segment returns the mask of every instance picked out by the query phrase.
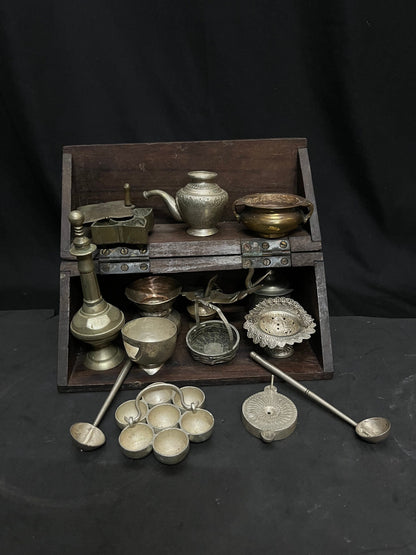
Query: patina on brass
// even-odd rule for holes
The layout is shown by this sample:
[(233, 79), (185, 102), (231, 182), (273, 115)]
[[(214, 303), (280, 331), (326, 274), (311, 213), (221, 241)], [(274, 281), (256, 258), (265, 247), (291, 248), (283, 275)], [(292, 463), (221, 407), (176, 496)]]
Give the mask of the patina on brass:
[(246, 289), (232, 293), (225, 293), (217, 286), (216, 281), (218, 276), (217, 274), (210, 278), (204, 290), (200, 289), (184, 292), (181, 294), (193, 303), (187, 307), (188, 314), (196, 320), (198, 316), (200, 321), (205, 321), (211, 319), (210, 317), (215, 315), (216, 311), (215, 307), (211, 307), (211, 302), (213, 305), (220, 304), (232, 304), (241, 300), (259, 289), (264, 279), (270, 274), (271, 269), (253, 283), (251, 282), (254, 272), (254, 268), (249, 268), (245, 281)]
[(148, 455), (153, 450), (154, 432), (151, 426), (143, 422), (139, 422), (131, 426), (126, 426), (119, 435), (118, 441), (123, 454), (129, 458), (136, 459), (141, 459)]
[(120, 218), (131, 218), (133, 215), (133, 211), (135, 207), (131, 202), (130, 186), (127, 182), (124, 186), (124, 200), (115, 201), (111, 201), (100, 203), (79, 206), (77, 209), (83, 213), (85, 224), (92, 223), (103, 219)]
[(177, 464), (183, 460), (187, 455), (189, 451), (189, 438), (185, 431), (179, 428), (168, 428), (159, 432), (154, 438), (153, 445), (154, 456), (162, 463), (170, 465)]
[(184, 187), (178, 190), (175, 199), (170, 195), (164, 191), (159, 189), (144, 191), (143, 195), (146, 199), (155, 196), (159, 196), (163, 198), (171, 214), (176, 221), (183, 221), (188, 224), (187, 234), (204, 237), (212, 235), (218, 232), (217, 225), (221, 218), (225, 207), (228, 201), (228, 193), (212, 181), (218, 176), (215, 172), (205, 171), (193, 171), (188, 173), (188, 176), (192, 178), (193, 182), (189, 183)]
[(312, 203), (308, 200), (300, 196), (287, 193), (254, 193), (240, 198), (233, 203), (233, 209), (236, 219), (260, 237), (271, 238), (279, 238), (289, 234), (308, 221), (312, 214), (314, 208)]
[[(188, 454), (190, 440), (197, 442), (205, 441), (211, 436), (214, 425), (214, 416), (208, 411), (199, 408), (199, 400), (195, 400), (193, 395), (190, 403), (185, 398), (184, 391), (173, 384), (158, 382), (149, 385), (137, 395), (136, 402), (137, 416), (129, 421), (128, 427), (134, 430), (136, 424), (141, 417), (140, 404), (143, 399), (148, 399), (158, 392), (164, 393), (169, 392), (169, 399), (174, 394), (179, 400), (178, 405), (185, 411), (180, 417), (181, 411), (176, 405), (164, 403), (156, 404), (149, 412), (146, 419), (153, 431), (158, 431), (154, 437), (152, 445), (155, 457), (164, 464), (176, 464), (182, 461)], [(120, 444), (125, 456), (134, 456), (136, 448), (135, 442), (137, 434), (133, 431), (128, 434), (128, 439), (132, 438), (132, 445)], [(141, 443), (137, 448), (139, 456), (147, 454), (147, 447), (142, 449)], [(193, 415), (193, 417), (188, 416), (183, 428), (181, 424), (186, 414)], [(126, 428), (121, 434), (127, 435)], [(126, 447), (131, 452), (126, 452)], [(205, 394), (202, 399), (205, 400)]]
[(205, 304), (217, 312), (221, 320), (211, 320), (200, 322), (199, 317), (199, 311), (195, 309), (196, 319), (196, 325), (189, 330), (186, 336), (186, 344), (194, 359), (205, 364), (213, 365), (228, 362), (234, 358), (237, 352), (240, 342), (240, 338), (238, 330), (228, 322), (223, 313), (218, 307), (209, 303), (204, 303), (204, 301), (195, 301)]
[(142, 316), (167, 316), (172, 311), (172, 307), (175, 300), (181, 292), (182, 287), (177, 280), (169, 276), (163, 276), (154, 275), (138, 279), (128, 285), (125, 290), (126, 297), (138, 307)]
[(206, 441), (212, 434), (214, 426), (214, 417), (210, 412), (202, 408), (198, 408), (191, 411), (187, 411), (182, 414), (180, 421), (180, 428), (186, 432), (191, 442), (198, 443)]
[(131, 217), (123, 219), (110, 218), (92, 222), (91, 233), (92, 239), (96, 244), (101, 245), (121, 244), (142, 245), (147, 244), (149, 232), (153, 229), (154, 221), (153, 209), (149, 208), (134, 208)]
[(172, 355), (174, 351), (176, 343), (178, 331), (177, 325), (167, 318), (143, 317), (129, 321), (122, 329), (121, 332), (125, 349), (129, 358), (134, 362), (149, 375), (154, 375)]
[(243, 404), (241, 413), (242, 421), (247, 431), (256, 437), (260, 438), (267, 443), (278, 440), (282, 440), (292, 434), (296, 428), (297, 418), (297, 409), (293, 402), (285, 396), (278, 393), (273, 384), (273, 376), (272, 383), (264, 388), (264, 391), (255, 394), (246, 399)]
[[(85, 451), (95, 450), (105, 444), (106, 439), (104, 434), (98, 427), (102, 419), (123, 382), (132, 367), (132, 363), (128, 360), (124, 365), (117, 378), (112, 388), (95, 419), (93, 424), (85, 422), (79, 422), (72, 425), (70, 429), (70, 434), (76, 445)], [(139, 412), (137, 417), (140, 417)]]
[(283, 297), (270, 297), (259, 303), (245, 316), (245, 321), (243, 326), (247, 331), (247, 336), (266, 350), (267, 353), (276, 358), (285, 358), (291, 356), (294, 350), (293, 345), (310, 338), (315, 331), (316, 325), (312, 317), (305, 311), (301, 305), (291, 298)]
[(81, 307), (71, 320), (70, 329), (74, 337), (92, 346), (93, 350), (88, 352), (85, 357), (84, 363), (86, 367), (93, 370), (102, 371), (110, 369), (119, 365), (125, 356), (123, 350), (113, 343), (124, 324), (124, 315), (121, 310), (105, 301), (101, 295), (92, 257), (97, 248), (85, 234), (83, 225), (84, 219), (82, 212), (76, 210), (69, 213), (69, 219), (74, 229), (74, 239), (69, 252), (77, 258), (83, 295), (83, 303)]
[(356, 434), (365, 441), (372, 443), (377, 443), (387, 439), (391, 429), (391, 424), (389, 420), (383, 417), (374, 417), (368, 418), (357, 423), (339, 410), (316, 394), (311, 391), (286, 374), (281, 370), (254, 352), (250, 353), (251, 358), (261, 365), (271, 373), (279, 377), (328, 410), (355, 428)]

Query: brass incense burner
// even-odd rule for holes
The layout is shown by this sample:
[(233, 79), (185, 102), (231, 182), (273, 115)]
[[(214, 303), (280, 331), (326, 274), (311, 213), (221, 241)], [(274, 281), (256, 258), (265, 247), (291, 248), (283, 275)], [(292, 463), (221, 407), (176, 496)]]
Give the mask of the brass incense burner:
[(305, 198), (296, 195), (285, 193), (255, 193), (240, 198), (234, 202), (233, 207), (234, 214), (237, 220), (242, 223), (250, 230), (256, 233), (258, 236), (268, 238), (277, 238), (285, 236), (292, 232), (308, 221), (313, 212), (313, 204)]

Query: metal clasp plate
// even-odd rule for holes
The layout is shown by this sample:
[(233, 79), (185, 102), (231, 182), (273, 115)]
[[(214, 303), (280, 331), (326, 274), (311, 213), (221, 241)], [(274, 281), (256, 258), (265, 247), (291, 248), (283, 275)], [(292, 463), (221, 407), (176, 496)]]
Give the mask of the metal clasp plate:
[(278, 239), (271, 239), (257, 238), (245, 239), (241, 241), (242, 262), (244, 268), (283, 267), (291, 266), (290, 242), (286, 236)]
[(100, 249), (98, 255), (95, 260), (97, 272), (101, 274), (112, 274), (135, 273), (146, 273), (150, 272), (150, 263), (148, 247), (145, 244), (133, 249), (128, 247), (104, 248)]

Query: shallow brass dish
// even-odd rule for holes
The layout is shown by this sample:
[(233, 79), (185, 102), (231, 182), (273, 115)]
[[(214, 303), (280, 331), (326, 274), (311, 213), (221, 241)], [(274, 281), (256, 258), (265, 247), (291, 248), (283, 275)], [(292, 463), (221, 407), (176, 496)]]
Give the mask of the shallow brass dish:
[(307, 222), (311, 216), (314, 208), (312, 203), (306, 199), (300, 196), (287, 193), (255, 193), (243, 197), (236, 200), (233, 205), (234, 214), (237, 220), (242, 223), (250, 230), (262, 237), (269, 238), (276, 238), (285, 236)]

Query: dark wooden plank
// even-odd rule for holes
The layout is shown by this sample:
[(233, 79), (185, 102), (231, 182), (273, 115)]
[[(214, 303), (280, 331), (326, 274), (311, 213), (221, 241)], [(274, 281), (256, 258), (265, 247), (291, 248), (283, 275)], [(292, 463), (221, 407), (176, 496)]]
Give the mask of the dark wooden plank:
[(61, 265), (60, 274), (60, 306), (59, 315), (58, 338), (58, 354), (57, 383), (58, 389), (65, 388), (68, 386), (69, 377), (71, 373), (71, 368), (69, 368), (69, 343), (70, 307), (70, 285), (71, 269)]
[(151, 272), (157, 274), (162, 273), (193, 272), (206, 270), (211, 271), (220, 271), (242, 269), (242, 261), (241, 256), (209, 256), (173, 258), (166, 258), (152, 259), (150, 263)]
[(64, 152), (62, 162), (62, 186), (61, 209), (61, 241), (60, 246), (61, 254), (61, 258), (64, 259), (72, 258), (69, 253), (70, 239), (71, 234), (70, 225), (68, 220), (68, 216), (71, 210), (72, 178), (72, 154)]
[(314, 266), (317, 261), (323, 261), (323, 256), (322, 252), (318, 252), (312, 251), (313, 252), (292, 253), (291, 257), (292, 267)]
[[(181, 223), (156, 224), (149, 236), (148, 247), (150, 259), (180, 257), (213, 256), (241, 255), (241, 242), (250, 239), (259, 239), (260, 243), (263, 239), (257, 237), (238, 222), (220, 222), (219, 227), (219, 232), (213, 236), (200, 238), (191, 236), (186, 233), (186, 225)], [(289, 236), (291, 252), (308, 252), (321, 250), (321, 243), (312, 241), (308, 231), (300, 229)], [(68, 253), (67, 260), (76, 260)]]
[(314, 204), (314, 212), (309, 221), (310, 230), (312, 241), (321, 242), (321, 237), (318, 214), (318, 210), (316, 202), (309, 159), (307, 148), (299, 148), (299, 156), (300, 172), (299, 174), (301, 186), (304, 189), (300, 191), (301, 196), (304, 196)]

